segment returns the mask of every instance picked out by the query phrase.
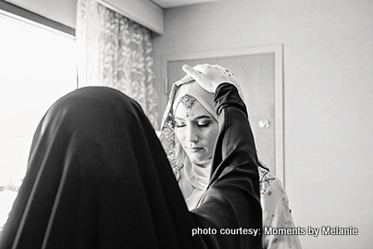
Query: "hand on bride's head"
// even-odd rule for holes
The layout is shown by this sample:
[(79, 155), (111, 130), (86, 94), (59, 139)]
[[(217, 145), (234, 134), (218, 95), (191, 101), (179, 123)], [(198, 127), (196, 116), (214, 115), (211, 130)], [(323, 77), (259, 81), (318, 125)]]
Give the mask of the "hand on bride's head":
[(191, 66), (187, 65), (183, 65), (183, 69), (185, 73), (192, 77), (197, 83), (199, 83), (202, 88), (209, 92), (215, 93), (217, 87), (222, 83), (230, 83), (236, 86), (241, 93), (239, 86), (235, 77), (229, 70), (218, 65), (203, 64), (199, 64), (192, 68)]

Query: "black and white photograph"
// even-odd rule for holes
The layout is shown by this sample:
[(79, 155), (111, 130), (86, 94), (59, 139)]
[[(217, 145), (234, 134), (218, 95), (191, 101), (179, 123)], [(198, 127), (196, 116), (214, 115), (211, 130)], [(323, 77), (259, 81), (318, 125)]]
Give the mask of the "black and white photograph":
[(48, 0), (0, 0), (0, 249), (113, 248), (258, 249), (371, 248), (373, 241), (371, 234), (373, 195), (373, 156), (372, 150), (373, 130), (369, 127), (373, 122), (373, 0)]

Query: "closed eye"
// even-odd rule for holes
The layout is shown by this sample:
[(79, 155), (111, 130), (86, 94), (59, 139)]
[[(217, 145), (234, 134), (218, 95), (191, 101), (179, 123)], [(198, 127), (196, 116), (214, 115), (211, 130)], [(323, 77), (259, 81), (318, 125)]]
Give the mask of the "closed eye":
[(209, 121), (205, 122), (199, 122), (197, 123), (198, 127), (203, 127), (201, 128), (207, 127), (212, 123)]
[(177, 117), (175, 117), (174, 122), (175, 128), (181, 128), (186, 126), (186, 124), (185, 119)]
[(177, 128), (181, 128), (186, 126), (186, 124), (184, 123), (177, 123), (176, 121), (175, 126)]

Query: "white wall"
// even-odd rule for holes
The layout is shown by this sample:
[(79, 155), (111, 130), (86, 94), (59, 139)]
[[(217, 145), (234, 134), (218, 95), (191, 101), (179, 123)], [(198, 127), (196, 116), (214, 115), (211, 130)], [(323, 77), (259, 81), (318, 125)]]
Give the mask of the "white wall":
[[(156, 73), (159, 77), (161, 72), (160, 63), (162, 55), (214, 50), (261, 45), (284, 44), (284, 73), (285, 179), (287, 191), (290, 198), (296, 225), (304, 227), (339, 226), (353, 226), (359, 229), (358, 236), (322, 236), (314, 237), (306, 235), (300, 238), (304, 248), (370, 248), (373, 241), (371, 234), (373, 196), (370, 192), (373, 188), (373, 157), (371, 141), (373, 137), (372, 123), (373, 87), (373, 2), (369, 0), (243, 0), (232, 0), (170, 9), (165, 11), (165, 35), (155, 37), (154, 50)], [(157, 83), (161, 86), (161, 79), (157, 77)], [(160, 90), (160, 96), (164, 96)]]

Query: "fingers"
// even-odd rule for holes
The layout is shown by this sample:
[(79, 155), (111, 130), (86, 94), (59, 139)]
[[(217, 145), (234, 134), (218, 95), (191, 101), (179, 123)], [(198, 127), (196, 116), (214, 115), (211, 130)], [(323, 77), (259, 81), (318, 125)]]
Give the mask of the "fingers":
[(203, 74), (190, 66), (186, 64), (182, 66), (183, 71), (193, 78), (198, 82), (198, 81), (202, 80), (203, 76)]
[(198, 65), (193, 68), (190, 66), (186, 64), (181, 68), (185, 71), (183, 72), (187, 73), (190, 76), (204, 89), (209, 92), (214, 92), (214, 89), (212, 84), (211, 79), (204, 74), (205, 73), (207, 64), (202, 65)]
[(187, 73), (190, 76), (203, 88), (207, 91), (214, 93), (218, 85), (222, 83), (230, 83), (235, 84), (236, 82), (235, 78), (229, 70), (218, 65), (200, 64), (192, 68), (191, 66), (185, 64), (182, 68), (186, 74)]

